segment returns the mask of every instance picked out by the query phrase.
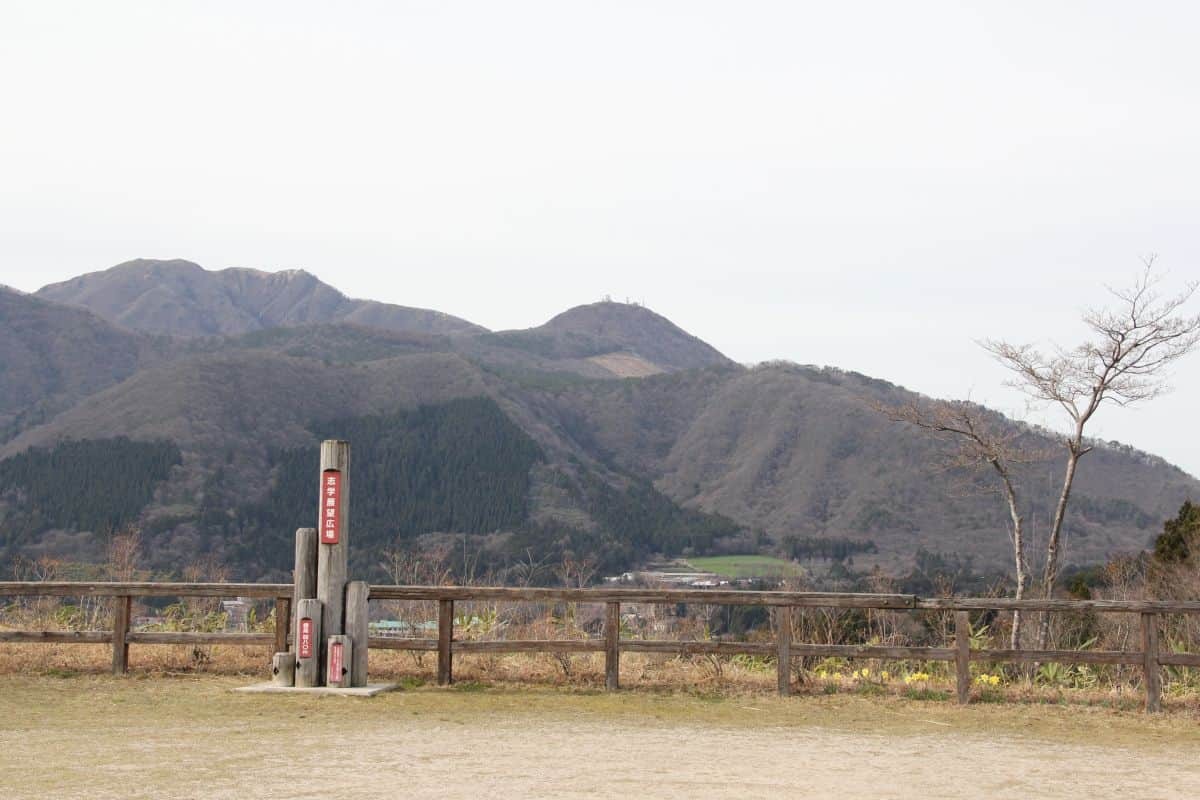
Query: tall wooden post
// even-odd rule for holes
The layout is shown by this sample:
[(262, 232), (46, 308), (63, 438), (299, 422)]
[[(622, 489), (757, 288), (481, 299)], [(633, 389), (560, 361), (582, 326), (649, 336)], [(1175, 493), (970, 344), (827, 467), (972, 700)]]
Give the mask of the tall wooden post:
[(777, 650), (777, 689), (780, 696), (788, 696), (791, 692), (791, 652), (792, 630), (792, 606), (781, 606), (776, 609), (777, 617), (777, 630), (776, 634)]
[(298, 528), (295, 533), (295, 548), (293, 578), (294, 586), (292, 604), (293, 611), (301, 599), (316, 599), (318, 549), (316, 528)]
[(606, 607), (606, 613), (604, 623), (606, 690), (616, 692), (619, 688), (619, 668), (620, 654), (619, 647), (620, 625), (620, 602), (607, 602)]
[(1161, 708), (1161, 672), (1159, 660), (1159, 641), (1157, 619), (1157, 614), (1152, 612), (1141, 613), (1143, 648), (1143, 659), (1144, 681), (1146, 692), (1146, 711), (1150, 713), (1159, 712)]
[(294, 616), (296, 621), (294, 639), (296, 650), (295, 686), (299, 688), (314, 688), (322, 685), (321, 672), (322, 651), (321, 642), (323, 638), (321, 630), (322, 620), (322, 608), (319, 600), (311, 599), (302, 599), (297, 605)]
[(323, 613), (320, 662), (323, 680), (328, 637), (342, 634), (344, 630), (344, 602), (348, 568), (349, 535), (348, 531), (350, 447), (348, 441), (328, 440), (322, 443), (320, 455), (320, 500), (317, 533), (318, 538), (317, 599), (322, 603)]
[(364, 581), (353, 581), (347, 584), (346, 595), (346, 634), (353, 644), (350, 650), (352, 658), (350, 675), (351, 679), (350, 685), (354, 687), (363, 687), (367, 686), (369, 622), (369, 584)]
[(128, 669), (128, 661), (129, 647), (127, 639), (129, 631), (131, 618), (131, 596), (116, 596), (114, 600), (112, 651), (112, 673), (118, 675), (124, 675)]
[(452, 666), (452, 646), (454, 603), (453, 599), (440, 599), (439, 604), (438, 635), (438, 667), (437, 678), (438, 684), (443, 686), (451, 684), (453, 679)]
[(969, 657), (970, 653), (970, 632), (969, 611), (956, 611), (955, 616), (955, 657), (957, 701), (961, 706), (969, 703), (970, 681)]

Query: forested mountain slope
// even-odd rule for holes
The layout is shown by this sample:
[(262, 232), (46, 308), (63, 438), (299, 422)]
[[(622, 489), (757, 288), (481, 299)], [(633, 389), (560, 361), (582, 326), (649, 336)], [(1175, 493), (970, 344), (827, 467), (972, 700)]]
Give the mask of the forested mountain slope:
[[(1003, 506), (985, 481), (963, 492), (964, 476), (938, 470), (940, 445), (925, 435), (886, 420), (872, 405), (906, 402), (915, 396), (894, 385), (840, 370), (777, 363), (744, 368), (644, 307), (607, 302), (576, 307), (533, 329), (495, 333), (465, 328), (400, 330), (346, 321), (341, 296), (308, 276), (206, 272), (184, 261), (118, 267), (118, 282), (86, 276), (59, 286), (127, 324), (187, 333), (170, 338), (125, 330), (84, 310), (0, 290), (0, 411), (9, 426), (0, 444), (0, 556), (97, 558), (113, 529), (136, 524), (146, 536), (148, 563), (165, 574), (201, 557), (225, 563), (242, 578), (286, 577), (290, 532), (311, 522), (304, 498), (318, 442), (325, 436), (352, 439), (355, 487), (368, 493), (356, 506), (360, 567), (370, 572), (388, 547), (440, 547), (451, 541), (498, 569), (530, 554), (592, 558), (606, 570), (627, 569), (652, 554), (755, 550), (787, 555), (820, 542), (874, 542), (872, 561), (895, 573), (908, 569), (919, 549), (971, 557), (981, 569), (1006, 569), (1009, 555)], [(1084, 460), (1067, 526), (1068, 561), (1084, 563), (1143, 548), (1184, 499), (1200, 497), (1200, 482), (1160, 460), (1128, 448), (1101, 446)], [(1053, 460), (1020, 474), (1033, 540), (1044, 526), (1060, 464)], [(136, 299), (126, 285), (138, 274), (146, 285)], [(1048, 443), (1041, 431), (1022, 429), (1032, 443)], [(105, 459), (138, 476), (114, 476)], [(296, 281), (310, 288), (293, 293), (285, 284)]]

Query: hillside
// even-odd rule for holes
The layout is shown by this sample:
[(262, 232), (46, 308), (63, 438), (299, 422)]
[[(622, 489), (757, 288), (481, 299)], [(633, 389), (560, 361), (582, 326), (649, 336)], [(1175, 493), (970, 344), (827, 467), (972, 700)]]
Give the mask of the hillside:
[(86, 308), (107, 320), (130, 330), (185, 337), (241, 334), (262, 329), (318, 323), (347, 322), (390, 330), (440, 334), (482, 331), (476, 325), (440, 312), (348, 298), (301, 269), (270, 273), (249, 269), (207, 270), (189, 261), (140, 259), (39, 289), (37, 296), (59, 303)]
[(87, 311), (62, 306), (0, 286), (0, 443), (23, 428), (50, 419), (82, 398), (122, 381), (140, 369), (160, 362), (169, 356), (169, 343), (119, 329)]
[[(165, 572), (202, 557), (223, 561), (243, 578), (282, 577), (287, 567), (286, 539), (305, 519), (306, 474), (320, 437), (348, 436), (362, 455), (354, 479), (373, 493), (359, 515), (362, 567), (376, 570), (385, 547), (455, 547), (477, 553), (481, 563), (502, 570), (529, 555), (591, 557), (606, 570), (623, 570), (646, 556), (756, 551), (766, 554), (846, 553), (895, 573), (909, 569), (918, 550), (970, 557), (983, 569), (1006, 569), (1009, 553), (1002, 506), (985, 483), (964, 493), (960, 476), (937, 472), (938, 442), (885, 419), (870, 406), (913, 399), (902, 387), (840, 370), (776, 363), (745, 369), (646, 308), (607, 302), (573, 308), (538, 327), (509, 332), (393, 330), (343, 319), (292, 326), (290, 319), (335, 316), (321, 287), (291, 295), (251, 272), (235, 293), (207, 295), (217, 274), (202, 271), (193, 296), (180, 309), (186, 319), (259, 326), (242, 333), (167, 339), (124, 330), (86, 311), (11, 292), (0, 292), (2, 319), (0, 393), (10, 432), (0, 443), (0, 519), (5, 555), (95, 557), (112, 529), (135, 523), (147, 534), (149, 563)], [(1128, 448), (1102, 446), (1084, 460), (1067, 525), (1068, 562), (1085, 563), (1143, 548), (1184, 499), (1200, 497), (1200, 482), (1160, 460)], [(1052, 461), (1021, 474), (1033, 536), (1044, 523), (1060, 464)], [(168, 297), (193, 284), (198, 266), (159, 263)], [(72, 489), (49, 465), (68, 462), (87, 490), (79, 504), (54, 500)], [(146, 478), (116, 482), (103, 467), (108, 452)], [(88, 301), (111, 309), (101, 282), (86, 276), (61, 286), (91, 287)], [(274, 316), (235, 317), (250, 307), (270, 310)], [(1031, 442), (1045, 441), (1039, 431), (1022, 430)]]

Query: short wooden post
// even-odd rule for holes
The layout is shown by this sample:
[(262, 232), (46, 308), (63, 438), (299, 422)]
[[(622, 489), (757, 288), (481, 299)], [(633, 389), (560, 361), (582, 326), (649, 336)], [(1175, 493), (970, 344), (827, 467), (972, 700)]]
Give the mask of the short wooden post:
[(620, 602), (607, 602), (604, 624), (606, 691), (619, 691), (619, 671), (620, 653), (619, 649), (620, 629)]
[(351, 639), (344, 635), (328, 636), (327, 648), (326, 683), (327, 687), (346, 688), (353, 684), (353, 677), (351, 673), (353, 661), (353, 644)]
[(300, 600), (316, 598), (318, 546), (317, 541), (317, 532), (315, 528), (300, 528), (295, 531), (295, 555), (294, 559), (292, 609), (296, 608)]
[(351, 687), (366, 687), (368, 680), (369, 594), (369, 584), (364, 581), (353, 581), (347, 584), (346, 597), (346, 634), (352, 643)]
[(127, 673), (129, 648), (127, 639), (129, 631), (131, 618), (131, 596), (116, 596), (114, 600), (113, 627), (112, 642), (113, 649), (112, 656), (112, 671), (114, 675), (122, 675)]
[(452, 644), (454, 605), (453, 599), (440, 599), (439, 604), (438, 635), (438, 667), (437, 680), (438, 684), (443, 686), (451, 684), (453, 679), (452, 668)]
[(1161, 672), (1159, 660), (1159, 643), (1157, 614), (1152, 612), (1141, 613), (1143, 648), (1143, 661), (1144, 679), (1146, 691), (1146, 712), (1153, 713), (1161, 711)]
[(277, 597), (275, 601), (275, 653), (286, 652), (288, 648), (288, 633), (290, 629), (290, 619), (291, 599), (286, 597)]
[(776, 634), (777, 648), (777, 688), (780, 696), (788, 696), (791, 692), (791, 651), (792, 629), (792, 606), (780, 606), (776, 609), (777, 619), (777, 630)]
[(282, 651), (274, 653), (272, 663), (272, 683), (277, 686), (284, 687), (293, 687), (295, 682), (295, 670), (296, 662), (295, 657), (291, 652)]
[(955, 660), (957, 692), (957, 702), (961, 705), (969, 704), (970, 684), (970, 671), (969, 667), (970, 651), (970, 630), (969, 611), (957, 611), (955, 615)]
[(320, 498), (318, 522), (317, 598), (322, 603), (323, 611), (320, 665), (323, 671), (328, 637), (344, 633), (344, 601), (348, 570), (349, 534), (348, 528), (350, 445), (346, 441), (328, 440), (322, 443), (320, 453)]
[(294, 639), (296, 651), (295, 685), (299, 688), (313, 688), (321, 686), (321, 669), (322, 607), (320, 601), (315, 599), (303, 599), (298, 602), (295, 615), (295, 629)]

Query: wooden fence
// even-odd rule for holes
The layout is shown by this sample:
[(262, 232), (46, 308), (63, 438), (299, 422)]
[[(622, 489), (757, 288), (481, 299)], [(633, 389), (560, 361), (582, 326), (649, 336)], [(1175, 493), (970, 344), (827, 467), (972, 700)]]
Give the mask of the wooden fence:
[[(958, 703), (969, 702), (970, 661), (1126, 665), (1138, 666), (1143, 670), (1147, 712), (1161, 708), (1161, 666), (1200, 667), (1200, 653), (1162, 652), (1159, 645), (1159, 616), (1165, 614), (1200, 614), (1200, 601), (1016, 600), (993, 598), (922, 598), (912, 595), (758, 591), (397, 586), (371, 586), (370, 600), (438, 602), (438, 635), (436, 639), (369, 638), (371, 648), (438, 652), (438, 683), (451, 683), (454, 653), (508, 653), (512, 652), (605, 653), (606, 688), (618, 690), (620, 655), (626, 652), (732, 655), (747, 654), (776, 657), (779, 694), (790, 694), (791, 659), (805, 656), (944, 661), (954, 663)], [(293, 584), (0, 582), (0, 596), (83, 596), (115, 598), (112, 631), (0, 631), (0, 642), (66, 642), (112, 644), (112, 669), (117, 675), (127, 672), (129, 644), (213, 644), (271, 646), (274, 651), (287, 651), (288, 624), (293, 592)], [(971, 649), (969, 614), (973, 611), (1017, 611), (1028, 612), (1109, 612), (1141, 615), (1142, 649), (1135, 651)], [(954, 646), (934, 647), (812, 644), (792, 642), (792, 610), (812, 608), (954, 612)], [(454, 603), (479, 601), (604, 603), (603, 638), (592, 640), (529, 640), (459, 641), (454, 639)], [(768, 642), (653, 640), (620, 638), (621, 604), (761, 605), (776, 609), (775, 640)], [(133, 597), (242, 597), (275, 601), (276, 633), (135, 632), (130, 629), (130, 613)]]

